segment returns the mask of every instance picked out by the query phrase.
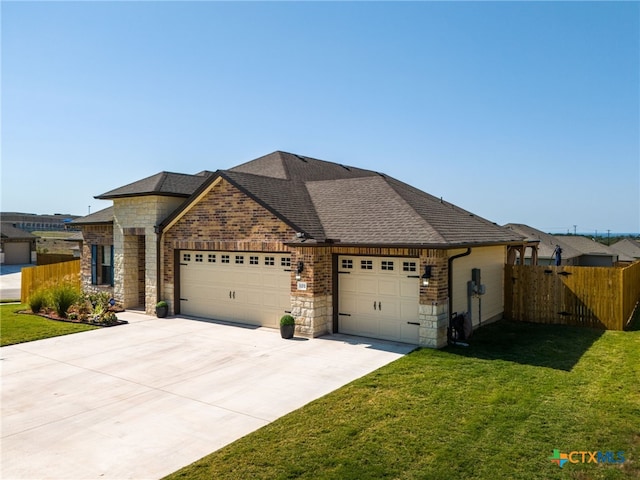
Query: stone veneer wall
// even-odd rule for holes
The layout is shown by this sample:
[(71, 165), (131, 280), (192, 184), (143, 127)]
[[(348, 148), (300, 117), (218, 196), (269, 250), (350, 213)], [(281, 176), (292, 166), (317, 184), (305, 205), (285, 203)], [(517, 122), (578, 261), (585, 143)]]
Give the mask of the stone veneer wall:
[(157, 301), (157, 236), (154, 228), (182, 203), (185, 198), (153, 195), (137, 197), (130, 197), (114, 200), (114, 227), (113, 232), (114, 254), (114, 275), (117, 280), (114, 289), (114, 297), (122, 303), (125, 308), (136, 307), (139, 303), (138, 236), (144, 236), (145, 280), (145, 312), (151, 314), (155, 312), (155, 305)]
[(108, 285), (92, 285), (91, 280), (91, 245), (113, 245), (113, 225), (82, 225), (83, 241), (81, 259), (81, 283), (83, 291), (90, 293), (106, 292), (114, 296), (114, 290), (112, 286)]

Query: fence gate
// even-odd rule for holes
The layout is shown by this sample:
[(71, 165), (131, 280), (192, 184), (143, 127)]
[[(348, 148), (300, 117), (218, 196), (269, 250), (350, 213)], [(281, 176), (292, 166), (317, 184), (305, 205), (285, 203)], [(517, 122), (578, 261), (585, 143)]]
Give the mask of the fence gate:
[(592, 267), (505, 265), (505, 317), (509, 319), (539, 323), (565, 324), (617, 330), (622, 330), (630, 317), (636, 304), (640, 298), (640, 262), (625, 268), (605, 267)]

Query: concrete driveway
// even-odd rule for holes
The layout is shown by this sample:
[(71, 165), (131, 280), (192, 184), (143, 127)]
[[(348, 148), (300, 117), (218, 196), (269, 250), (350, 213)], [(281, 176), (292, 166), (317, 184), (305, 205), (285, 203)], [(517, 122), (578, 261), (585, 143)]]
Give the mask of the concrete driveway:
[(0, 268), (0, 300), (13, 300), (20, 299), (21, 293), (21, 271), (22, 267), (31, 267), (35, 265), (2, 265)]
[(399, 358), (413, 349), (410, 345), (339, 335), (310, 339), (282, 340), (277, 330), (236, 326), (177, 317), (160, 319), (139, 313), (126, 312), (118, 315), (130, 324), (1, 348), (2, 384), (2, 424), (1, 479), (156, 479), (172, 472), (365, 374)]

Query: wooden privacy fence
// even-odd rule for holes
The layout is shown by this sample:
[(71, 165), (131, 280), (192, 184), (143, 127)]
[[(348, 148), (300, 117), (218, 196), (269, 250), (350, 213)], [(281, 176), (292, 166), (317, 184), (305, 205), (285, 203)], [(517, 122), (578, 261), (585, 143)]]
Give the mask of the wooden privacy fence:
[(61, 282), (71, 283), (81, 289), (80, 274), (80, 259), (66, 262), (32, 267), (22, 268), (21, 281), (21, 302), (26, 303), (32, 292), (41, 287), (46, 287), (55, 285)]
[(505, 265), (505, 317), (509, 319), (539, 323), (565, 324), (619, 330), (623, 330), (640, 298), (640, 261), (624, 268), (605, 267)]
[(74, 255), (68, 254), (52, 254), (46, 253), (48, 254), (37, 253), (37, 264), (38, 266), (42, 265), (46, 265), (71, 261), (75, 259)]

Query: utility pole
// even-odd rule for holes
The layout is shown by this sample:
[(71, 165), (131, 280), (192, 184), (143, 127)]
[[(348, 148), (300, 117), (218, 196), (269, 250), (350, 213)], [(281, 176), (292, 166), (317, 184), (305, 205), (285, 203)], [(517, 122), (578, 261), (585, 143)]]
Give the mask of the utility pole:
[(88, 214), (90, 214), (91, 207), (89, 204), (88, 209)]
[(610, 246), (610, 229), (607, 229), (607, 245)]
[(573, 225), (574, 229), (574, 237), (576, 235), (576, 231), (577, 225)]

